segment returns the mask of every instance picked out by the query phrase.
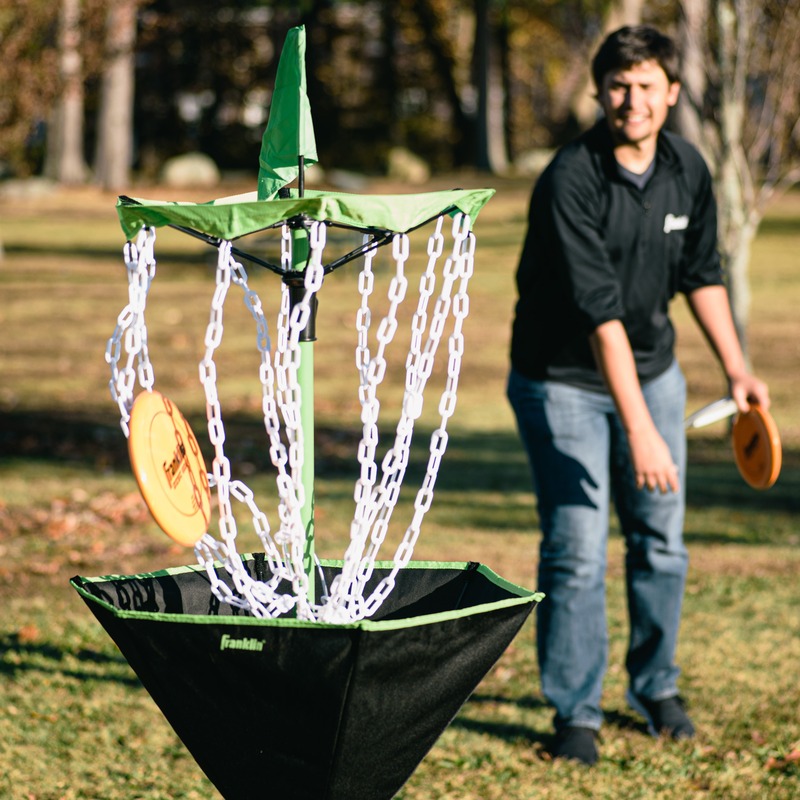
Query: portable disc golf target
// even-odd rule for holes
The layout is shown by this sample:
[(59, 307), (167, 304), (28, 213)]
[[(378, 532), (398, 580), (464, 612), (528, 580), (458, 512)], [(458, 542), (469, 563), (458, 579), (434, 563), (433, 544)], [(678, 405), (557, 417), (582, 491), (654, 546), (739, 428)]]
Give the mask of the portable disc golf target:
[[(292, 87), (304, 98), (304, 32), (298, 27), (287, 38), (262, 153), (258, 193), (201, 204), (119, 199), (117, 211), (125, 235), (129, 298), (107, 347), (113, 399), (117, 402), (137, 481), (157, 523), (175, 540), (194, 548), (197, 564), (148, 574), (73, 579), (72, 583), (119, 648), (204, 772), (227, 800), (275, 797), (315, 800), (388, 800), (397, 792), (519, 630), (542, 595), (512, 585), (479, 563), (414, 562), (412, 553), (431, 502), (456, 400), (475, 247), (471, 224), (494, 192), (482, 190), (372, 196), (303, 191), (303, 154), (316, 158), (307, 133), (295, 136), (294, 170), (279, 152), (272, 118), (279, 93)], [(341, 561), (317, 559), (314, 548), (313, 351), (325, 341), (324, 331), (314, 332), (316, 302), (326, 277), (341, 267), (359, 264), (355, 354), (362, 430), (355, 457), (359, 465), (349, 543)], [(215, 454), (208, 473), (194, 433), (176, 406), (156, 389), (145, 318), (147, 299), (156, 276), (155, 230), (166, 225), (207, 241), (218, 250), (215, 283), (199, 376), (206, 400), (208, 438)], [(225, 300), (232, 289), (239, 289), (255, 324), (266, 445), (276, 476), (278, 526), (273, 530), (252, 489), (232, 475), (217, 381), (217, 351), (223, 336)], [(402, 404), (383, 458), (378, 460), (382, 414), (378, 394), (408, 288), (409, 233), (432, 228), (411, 322)], [(409, 465), (411, 441), (438, 353), (447, 366), (423, 476), (403, 535), (390, 560), (379, 558)], [(273, 332), (259, 296), (250, 286), (243, 259), (280, 274), (280, 312)], [(394, 268), (382, 317), (373, 321), (374, 259), (379, 247), (391, 252)], [(280, 235), (280, 262), (271, 263), (243, 252), (232, 242), (255, 233)], [(263, 552), (240, 554), (234, 503), (246, 506)], [(327, 231), (338, 228), (360, 232), (362, 242), (343, 256), (327, 257)], [(297, 191), (284, 188), (296, 176), (300, 182)]]

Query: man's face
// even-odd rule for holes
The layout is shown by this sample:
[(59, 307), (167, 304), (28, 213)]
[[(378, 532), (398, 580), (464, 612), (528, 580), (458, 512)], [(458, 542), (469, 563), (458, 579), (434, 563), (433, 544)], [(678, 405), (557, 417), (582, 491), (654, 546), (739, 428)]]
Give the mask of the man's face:
[(634, 65), (627, 69), (609, 72), (605, 75), (598, 99), (604, 111), (613, 136), (618, 144), (640, 145), (650, 141), (654, 143), (658, 133), (666, 121), (669, 110), (677, 101), (681, 84), (677, 82), (671, 83), (661, 67), (654, 59)]

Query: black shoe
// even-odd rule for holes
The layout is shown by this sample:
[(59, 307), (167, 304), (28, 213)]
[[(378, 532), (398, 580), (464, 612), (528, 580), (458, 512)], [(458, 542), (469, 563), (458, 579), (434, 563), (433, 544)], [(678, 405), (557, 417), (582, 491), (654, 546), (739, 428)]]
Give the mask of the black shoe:
[(597, 731), (583, 727), (566, 727), (557, 732), (552, 754), (554, 759), (561, 758), (582, 763), (588, 766), (594, 765), (598, 759), (598, 753), (596, 743)]
[(629, 691), (627, 695), (628, 702), (633, 709), (645, 717), (648, 723), (648, 730), (651, 735), (656, 737), (663, 733), (676, 740), (692, 738), (695, 734), (695, 728), (685, 709), (684, 701), (677, 695), (659, 700), (650, 700), (638, 697)]

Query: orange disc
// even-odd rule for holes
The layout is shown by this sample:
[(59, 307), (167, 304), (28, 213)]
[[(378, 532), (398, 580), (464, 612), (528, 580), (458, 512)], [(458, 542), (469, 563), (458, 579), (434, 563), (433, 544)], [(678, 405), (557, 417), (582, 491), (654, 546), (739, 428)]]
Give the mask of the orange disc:
[(182, 545), (194, 546), (208, 529), (210, 517), (210, 489), (204, 460), (196, 439), (188, 423), (178, 409), (166, 397), (155, 391), (141, 393), (134, 402), (130, 418), (129, 453), (133, 471), (145, 501), (155, 520), (167, 535)]
[(758, 489), (766, 489), (774, 485), (779, 475), (782, 461), (782, 450), (779, 432), (771, 415), (757, 405), (751, 405), (750, 410), (744, 414), (740, 413), (734, 421), (732, 432), (732, 441), (735, 460), (740, 473), (746, 482), (752, 487)]

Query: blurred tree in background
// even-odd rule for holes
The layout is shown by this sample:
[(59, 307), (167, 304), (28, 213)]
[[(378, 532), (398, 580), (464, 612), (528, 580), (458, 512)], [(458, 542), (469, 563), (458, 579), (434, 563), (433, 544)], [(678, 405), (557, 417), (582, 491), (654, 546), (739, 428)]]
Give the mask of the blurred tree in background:
[(734, 313), (743, 338), (749, 307), (747, 267), (751, 245), (770, 197), (800, 180), (800, 0), (393, 0), (299, 0), (0, 0), (0, 176), (44, 174), (60, 183), (95, 182), (107, 189), (124, 189), (133, 174), (154, 181), (168, 158), (195, 150), (208, 155), (222, 171), (255, 174), (281, 48), (289, 27), (304, 24), (307, 36), (307, 79), (321, 168), (383, 174), (392, 148), (406, 148), (437, 172), (470, 168), (491, 173), (529, 173), (542, 164), (542, 155), (593, 123), (597, 110), (588, 64), (602, 37), (623, 23), (649, 22), (678, 37), (684, 56), (684, 91), (673, 124), (702, 150), (714, 174), (720, 210), (720, 241), (731, 279)]
[[(712, 163), (729, 135), (709, 139), (731, 59), (736, 61), (738, 96), (749, 113), (725, 117), (743, 129), (766, 107), (780, 109), (774, 117), (786, 147), (770, 149), (770, 158), (786, 162), (797, 155), (796, 137), (787, 134), (797, 119), (796, 107), (785, 98), (799, 95), (785, 84), (797, 66), (791, 62), (800, 0), (719, 0), (538, 0), (398, 0), (394, 2), (322, 0), (296, 2), (253, 0), (4, 0), (0, 10), (0, 158), (6, 171), (19, 175), (42, 172), (66, 184), (92, 179), (109, 188), (127, 182), (129, 169), (154, 179), (166, 158), (195, 149), (211, 156), (222, 170), (254, 171), (282, 43), (290, 26), (306, 25), (309, 90), (322, 167), (383, 172), (390, 147), (406, 147), (439, 171), (471, 167), (492, 172), (504, 172), (539, 148), (552, 148), (590, 124), (597, 112), (587, 66), (601, 37), (622, 23), (646, 20), (681, 36), (689, 57), (692, 103), (685, 106), (679, 125), (703, 148)], [(738, 25), (731, 47), (721, 47), (720, 10), (726, 3)], [(764, 162), (764, 127), (751, 141), (760, 145), (754, 164)], [(785, 40), (787, 44), (767, 58), (769, 42)]]
[(82, 30), (79, 0), (64, 0), (58, 9), (57, 28), (58, 92), (53, 99), (47, 127), (48, 134), (44, 170), (45, 174), (64, 184), (77, 184), (85, 182), (87, 171), (84, 155), (84, 59), (82, 49)]
[(90, 176), (106, 186), (120, 184), (119, 169), (133, 168), (152, 177), (167, 157), (195, 149), (210, 155), (223, 170), (253, 170), (268, 111), (278, 56), (288, 28), (306, 24), (308, 81), (323, 166), (382, 172), (389, 148), (402, 145), (424, 158), (436, 171), (470, 166), (498, 172), (531, 148), (550, 147), (583, 122), (575, 117), (574, 94), (585, 89), (590, 49), (615, 7), (635, 0), (574, 0), (534, 3), (521, 0), (397, 0), (392, 3), (377, 2), (226, 0), (222, 3), (187, 0), (4, 0), (0, 13), (2, 99), (0, 103), (0, 160), (18, 176), (43, 171), (63, 183), (77, 182)]
[(748, 268), (752, 244), (771, 198), (800, 181), (800, 2), (796, 0), (682, 0), (677, 35), (684, 55), (683, 88), (677, 122), (681, 131), (701, 149), (714, 175), (719, 209), (720, 248), (728, 275), (734, 317), (745, 351), (750, 305)]
[(800, 180), (800, 0), (487, 0), (300, 0), (0, 0), (0, 172), (23, 177), (41, 172), (61, 183), (97, 182), (106, 189), (123, 189), (135, 174), (154, 181), (167, 158), (191, 151), (206, 153), (224, 171), (255, 175), (281, 47), (289, 28), (303, 23), (307, 34), (307, 79), (321, 168), (383, 174), (392, 148), (406, 148), (439, 172), (470, 168), (493, 173), (528, 172), (542, 160), (528, 157), (557, 146), (592, 123), (597, 109), (589, 74), (589, 62), (602, 37), (623, 23), (650, 22), (677, 36), (684, 54), (684, 91), (673, 123), (702, 150), (714, 174), (720, 210), (720, 246), (729, 269), (734, 311), (743, 339), (749, 306), (747, 267), (751, 245), (770, 197)]
[[(100, 76), (98, 94), (97, 125), (93, 166), (95, 181), (107, 189), (123, 189), (129, 180), (129, 170), (133, 160), (135, 64), (138, 12), (142, 0), (114, 0), (104, 8), (102, 38), (102, 72)], [(76, 0), (62, 0), (63, 4), (76, 2)]]
[(55, 35), (58, 7), (47, 0), (6, 0), (0, 10), (0, 107), (0, 158), (4, 163), (4, 172), (12, 171), (24, 175), (29, 174), (33, 167), (42, 160), (44, 153), (44, 138), (47, 110), (53, 107), (63, 87), (59, 78), (58, 54), (55, 45)]

